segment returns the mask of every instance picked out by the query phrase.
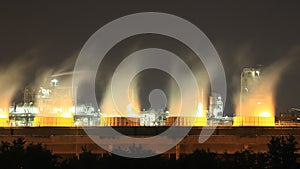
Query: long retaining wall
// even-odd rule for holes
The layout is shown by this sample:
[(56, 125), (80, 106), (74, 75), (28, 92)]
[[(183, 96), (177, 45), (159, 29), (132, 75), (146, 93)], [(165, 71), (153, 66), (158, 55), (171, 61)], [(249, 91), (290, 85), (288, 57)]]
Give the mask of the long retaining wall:
[[(271, 138), (271, 136), (286, 136), (291, 135), (295, 136), (296, 140), (300, 145), (300, 127), (279, 126), (271, 127), (227, 127), (217, 127), (207, 141), (201, 144), (198, 142), (200, 133), (204, 129), (201, 127), (193, 127), (185, 138), (177, 145), (168, 151), (164, 153), (167, 157), (174, 156), (178, 157), (182, 154), (187, 154), (191, 153), (197, 149), (208, 149), (212, 152), (221, 153), (227, 152), (228, 153), (233, 153), (237, 151), (248, 150), (255, 152), (267, 152), (267, 144)], [(26, 144), (32, 143), (42, 143), (55, 154), (67, 157), (77, 155), (82, 152), (82, 147), (85, 147), (92, 152), (101, 155), (105, 155), (109, 153), (97, 145), (88, 137), (83, 129), (79, 127), (35, 127), (13, 128), (9, 127), (7, 128), (0, 128), (0, 141), (8, 141), (10, 142), (17, 138), (22, 137), (26, 140)], [(169, 127), (112, 127), (122, 133), (132, 137), (150, 137), (158, 134), (166, 130)], [(96, 130), (101, 127), (91, 127), (86, 130)]]

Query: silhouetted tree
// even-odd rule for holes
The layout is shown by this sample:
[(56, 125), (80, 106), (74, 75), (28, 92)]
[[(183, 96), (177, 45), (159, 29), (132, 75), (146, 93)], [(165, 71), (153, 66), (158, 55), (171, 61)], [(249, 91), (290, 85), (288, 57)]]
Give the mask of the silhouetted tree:
[[(268, 145), (269, 149), (267, 153), (255, 153), (248, 151), (237, 152), (233, 154), (218, 154), (211, 152), (208, 150), (197, 150), (191, 154), (183, 156), (179, 160), (171, 159), (166, 160), (161, 158), (159, 155), (147, 158), (127, 158), (112, 154), (100, 159), (85, 146), (82, 147), (82, 153), (80, 153), (78, 159), (76, 155), (73, 158), (65, 160), (61, 163), (57, 162), (58, 157), (53, 154), (41, 144), (34, 144), (32, 143), (26, 146), (23, 138), (18, 138), (11, 143), (2, 141), (0, 145), (0, 159), (1, 169), (59, 169), (82, 169), (86, 168), (90, 169), (107, 168), (128, 168), (132, 169), (135, 168), (152, 169), (156, 168), (171, 169), (196, 169), (200, 168), (227, 169), (267, 169), (296, 169), (300, 168), (299, 164), (297, 164), (297, 143), (294, 136), (272, 137)], [(115, 150), (115, 152), (126, 154), (134, 153), (136, 155), (145, 153), (149, 154), (148, 150), (144, 150), (141, 146), (137, 146), (133, 145), (132, 147), (127, 147), (126, 150), (120, 148)]]
[(256, 156), (255, 167), (253, 168), (258, 169), (265, 169), (267, 165), (268, 157), (267, 159), (267, 154), (265, 153), (258, 153), (254, 155)]
[(1, 150), (0, 158), (1, 168), (8, 169), (18, 169), (23, 168), (24, 156), (24, 144), (25, 142), (23, 138), (19, 138), (15, 140), (13, 140), (12, 146), (10, 143), (1, 141), (0, 151)]
[(79, 157), (78, 159), (75, 155), (73, 158), (65, 160), (62, 162), (61, 167), (63, 169), (81, 169), (86, 168), (90, 169), (99, 168), (98, 163), (99, 163), (96, 155), (91, 153), (91, 151), (86, 148), (88, 147), (84, 146), (82, 147), (82, 151), (79, 155)]
[(41, 169), (39, 168), (48, 169), (52, 169), (57, 167), (57, 156), (52, 154), (50, 150), (48, 150), (39, 143), (40, 144), (34, 144), (32, 143), (28, 145), (25, 150), (24, 163), (24, 169)]
[(25, 144), (24, 138), (19, 138), (15, 140), (13, 140), (13, 144), (11, 144), (7, 142), (1, 142), (0, 151), (0, 159), (1, 169), (36, 169), (40, 168), (51, 169), (55, 168), (57, 164), (56, 158), (50, 151), (46, 149), (40, 144), (35, 145), (33, 144), (29, 144), (26, 148), (26, 150), (24, 146)]
[(3, 153), (8, 153), (6, 152), (10, 151), (10, 143), (6, 141), (4, 142), (5, 141), (1, 141), (0, 151), (1, 155)]
[(197, 150), (191, 154), (184, 157), (179, 160), (183, 169), (192, 169), (205, 168), (209, 169), (212, 168), (217, 169), (219, 166), (219, 162), (221, 161), (217, 158), (217, 154), (215, 153), (213, 153), (208, 150), (207, 151), (202, 149), (201, 150)]
[(297, 144), (295, 137), (290, 135), (291, 136), (287, 136), (275, 137), (273, 135), (268, 145), (268, 157), (269, 159), (268, 168), (276, 169), (280, 169), (282, 168), (287, 169), (296, 168), (297, 164), (297, 153), (296, 155), (297, 147), (296, 147), (298, 143)]

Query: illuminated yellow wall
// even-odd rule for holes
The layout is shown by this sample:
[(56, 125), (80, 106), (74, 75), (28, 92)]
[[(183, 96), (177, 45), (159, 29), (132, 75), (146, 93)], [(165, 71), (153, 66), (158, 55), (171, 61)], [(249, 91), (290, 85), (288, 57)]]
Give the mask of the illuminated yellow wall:
[(207, 117), (196, 117), (194, 123), (193, 127), (194, 126), (205, 126), (207, 123)]
[(36, 116), (34, 119), (34, 126), (74, 126), (74, 118), (72, 117), (42, 117)]
[(2, 127), (9, 126), (9, 115), (7, 111), (7, 108), (0, 108), (0, 126)]
[(10, 126), (9, 125), (9, 121), (8, 123), (9, 119), (7, 118), (0, 118), (0, 127)]
[(275, 124), (275, 117), (268, 117), (252, 116), (237, 116), (233, 118), (234, 121), (233, 126), (274, 126)]

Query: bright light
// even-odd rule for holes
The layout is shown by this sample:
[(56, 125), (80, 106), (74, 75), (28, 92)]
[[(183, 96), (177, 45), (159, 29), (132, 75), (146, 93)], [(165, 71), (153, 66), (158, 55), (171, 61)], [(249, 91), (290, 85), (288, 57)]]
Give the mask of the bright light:
[(102, 117), (106, 118), (113, 117), (122, 117), (122, 116), (117, 114), (115, 115), (103, 115)]
[(134, 108), (132, 104), (128, 104), (127, 106), (127, 110), (126, 114), (127, 112), (127, 117), (139, 117), (138, 113)]
[(58, 80), (57, 79), (53, 79), (52, 78), (51, 83), (53, 86), (57, 86)]
[(0, 118), (8, 118), (8, 115), (6, 114), (0, 114)]
[(0, 108), (0, 118), (8, 118), (8, 114), (6, 108)]
[(257, 102), (258, 105), (262, 104), (260, 103), (262, 102)]
[(70, 112), (74, 113), (75, 111), (75, 107), (71, 107), (69, 108), (69, 112)]
[(127, 106), (127, 110), (129, 111), (133, 111), (131, 110), (133, 109), (131, 104), (128, 104)]
[(264, 117), (271, 117), (271, 114), (268, 112), (261, 112), (259, 115), (259, 116)]
[(71, 118), (72, 117), (72, 113), (66, 112), (64, 113), (63, 113), (59, 116), (62, 117), (67, 118)]
[(196, 117), (205, 117), (205, 115), (203, 109), (203, 104), (201, 103), (198, 104), (198, 109), (196, 113)]
[(62, 108), (53, 108), (53, 113), (57, 113), (62, 112)]

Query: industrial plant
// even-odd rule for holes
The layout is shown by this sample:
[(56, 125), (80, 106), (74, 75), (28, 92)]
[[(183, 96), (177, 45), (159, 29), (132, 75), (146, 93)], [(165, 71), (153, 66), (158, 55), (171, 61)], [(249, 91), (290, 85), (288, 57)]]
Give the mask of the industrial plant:
[[(273, 136), (280, 136), (292, 134), (299, 140), (300, 110), (296, 108), (292, 108), (287, 112), (275, 117), (274, 103), (272, 90), (265, 85), (266, 77), (261, 66), (256, 67), (247, 67), (243, 69), (240, 78), (240, 92), (237, 94), (236, 111), (233, 117), (227, 117), (224, 112), (224, 100), (218, 91), (212, 91), (209, 97), (206, 99), (201, 91), (201, 98), (197, 107), (194, 112), (187, 115), (175, 115), (170, 111), (175, 109), (162, 109), (152, 108), (139, 110), (135, 108), (137, 103), (128, 103), (124, 115), (116, 110), (111, 104), (106, 105), (109, 109), (96, 108), (92, 105), (88, 103), (80, 104), (75, 101), (73, 96), (71, 82), (73, 72), (66, 72), (47, 76), (44, 80), (40, 82), (38, 87), (25, 87), (23, 95), (23, 103), (9, 106), (2, 106), (0, 110), (0, 130), (1, 132), (0, 139), (5, 140), (22, 136), (29, 142), (40, 142), (44, 144), (55, 154), (62, 156), (79, 155), (82, 151), (82, 147), (86, 147), (94, 153), (102, 157), (110, 153), (106, 150), (98, 146), (87, 134), (85, 130), (94, 131), (111, 127), (125, 135), (132, 137), (149, 137), (157, 135), (165, 131), (171, 126), (175, 126), (183, 129), (188, 128), (192, 128), (184, 139), (162, 155), (168, 158), (180, 158), (181, 155), (193, 153), (196, 149), (208, 149), (213, 152), (220, 153), (233, 153), (240, 151), (249, 150), (255, 152), (266, 152), (268, 141)], [(203, 143), (198, 143), (202, 132), (206, 133), (212, 132), (208, 140)], [(112, 149), (119, 148), (113, 142), (109, 145)], [(215, 128), (210, 132), (210, 127)], [(109, 138), (113, 140), (118, 138)]]
[[(161, 109), (138, 110), (137, 115), (131, 116), (123, 116), (114, 109), (106, 116), (106, 112), (102, 112), (100, 108), (96, 108), (88, 104), (76, 104), (73, 98), (71, 84), (72, 72), (68, 72), (51, 75), (41, 82), (39, 88), (25, 87), (24, 92), (23, 103), (11, 105), (10, 107), (2, 107), (0, 110), (0, 126), (28, 126), (32, 127), (51, 126), (66, 126), (70, 127), (75, 126), (169, 126), (173, 125), (178, 126), (209, 126), (214, 125), (237, 126), (275, 126), (275, 114), (272, 92), (264, 84), (264, 80), (263, 71), (261, 66), (249, 67), (244, 68), (241, 74), (241, 82), (239, 100), (234, 117), (230, 117), (224, 116), (224, 105), (221, 95), (216, 91), (212, 92), (208, 102), (208, 106), (204, 106), (203, 102), (199, 104), (194, 116), (171, 116), (169, 111)], [(130, 111), (135, 108), (129, 104), (127, 108)], [(299, 122), (299, 117), (297, 116), (293, 122)], [(282, 115), (285, 120), (288, 115)], [(294, 109), (294, 111), (299, 112), (299, 109)], [(279, 116), (276, 120), (281, 121)], [(208, 111), (203, 108), (208, 107)]]

